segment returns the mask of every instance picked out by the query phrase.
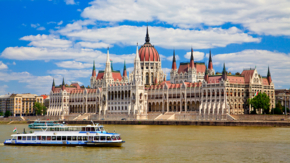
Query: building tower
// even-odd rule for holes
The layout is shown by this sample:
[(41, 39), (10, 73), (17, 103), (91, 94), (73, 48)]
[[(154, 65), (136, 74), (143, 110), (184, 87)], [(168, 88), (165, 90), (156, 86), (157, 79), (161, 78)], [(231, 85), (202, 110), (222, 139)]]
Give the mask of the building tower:
[(225, 82), (227, 79), (227, 72), (225, 67), (225, 63), (224, 62), (222, 74), (222, 78)]
[(96, 72), (95, 65), (95, 61), (93, 61), (93, 64), (92, 75), (90, 79), (90, 84), (91, 88), (95, 88), (94, 83), (96, 83)]
[(140, 61), (138, 49), (138, 44), (137, 42), (136, 53), (136, 54), (134, 62), (134, 70), (133, 74), (134, 74), (133, 78), (133, 82), (135, 85), (139, 85), (143, 84), (142, 78), (142, 74), (141, 70)]
[(64, 91), (65, 90), (65, 86), (64, 77), (63, 78), (61, 89)]
[(128, 82), (128, 80), (126, 68), (126, 62), (124, 61), (123, 75), (122, 80), (123, 78), (123, 82)]
[(177, 74), (176, 57), (175, 59), (175, 50), (173, 50), (173, 55), (172, 68), (170, 74), (170, 81), (171, 83), (175, 83), (175, 77)]
[(215, 69), (214, 71), (213, 67), (212, 58), (211, 51), (210, 49), (209, 56), (208, 69), (208, 74), (210, 75), (214, 75), (215, 73)]
[(52, 90), (53, 92), (55, 88), (55, 81), (53, 77)]
[(188, 80), (186, 81), (192, 82), (196, 82), (196, 71), (194, 63), (193, 49), (191, 47), (191, 55), (189, 67), (188, 72)]
[(106, 66), (103, 79), (104, 79), (103, 82), (103, 86), (106, 86), (108, 84), (112, 84), (114, 80), (113, 81), (112, 72), (112, 67), (109, 65), (111, 64), (109, 54), (109, 46), (107, 50), (107, 55)]
[(268, 67), (267, 78), (270, 85), (272, 81), (270, 72), (269, 65)]

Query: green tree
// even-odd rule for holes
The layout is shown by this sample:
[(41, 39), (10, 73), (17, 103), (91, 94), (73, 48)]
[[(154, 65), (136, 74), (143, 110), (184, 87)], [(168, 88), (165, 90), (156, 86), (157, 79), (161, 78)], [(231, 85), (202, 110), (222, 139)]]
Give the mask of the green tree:
[(12, 115), (10, 111), (8, 109), (4, 114), (5, 117), (11, 116)]
[(46, 110), (47, 110), (45, 106), (41, 103), (37, 102), (35, 102), (34, 106), (33, 106), (35, 114), (38, 115), (45, 115), (46, 114)]
[(258, 93), (258, 95), (257, 95), (253, 98), (248, 100), (248, 103), (252, 105), (250, 106), (254, 108), (254, 112), (256, 112), (256, 109), (263, 109), (263, 112), (268, 114), (269, 112), (270, 104), (270, 100), (269, 96), (265, 93)]
[(0, 112), (0, 116), (3, 116), (3, 112), (1, 110)]

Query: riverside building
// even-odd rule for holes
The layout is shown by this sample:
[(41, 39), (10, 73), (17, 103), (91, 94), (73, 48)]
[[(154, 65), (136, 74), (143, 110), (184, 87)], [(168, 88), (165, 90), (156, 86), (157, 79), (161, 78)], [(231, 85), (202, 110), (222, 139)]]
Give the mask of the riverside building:
[(266, 92), (271, 100), (270, 110), (274, 107), (275, 102), (274, 85), (271, 78), (270, 70), (268, 69), (267, 77), (261, 77), (258, 73), (256, 69), (246, 69), (240, 74), (232, 75), (227, 72), (224, 64), (222, 73), (215, 73), (212, 59), (210, 51), (208, 66), (203, 62), (195, 62), (192, 48), (191, 51), (191, 57), (189, 62), (181, 62), (178, 68), (176, 64), (175, 52), (173, 50), (173, 55), (172, 68), (170, 74), (170, 80), (166, 81), (166, 75), (162, 70), (161, 61), (158, 52), (151, 43), (147, 27), (145, 42), (139, 50), (137, 44), (136, 55), (134, 61), (134, 69), (127, 78), (126, 65), (124, 62), (124, 70), (122, 76), (120, 71), (114, 71), (111, 65), (108, 48), (107, 55), (106, 67), (104, 71), (100, 71), (96, 75), (95, 64), (93, 64), (92, 75), (90, 79), (90, 87), (82, 87), (75, 83), (66, 86), (64, 79), (62, 85), (56, 86), (54, 80), (50, 94), (50, 99), (48, 111), (48, 115), (68, 115), (72, 113), (90, 113), (103, 115), (108, 114), (122, 113), (130, 115), (137, 115), (137, 118), (146, 119), (148, 113), (155, 112), (162, 114), (167, 113), (191, 113), (211, 115), (226, 114), (248, 114), (252, 109), (247, 104), (247, 99), (254, 97), (257, 92)]

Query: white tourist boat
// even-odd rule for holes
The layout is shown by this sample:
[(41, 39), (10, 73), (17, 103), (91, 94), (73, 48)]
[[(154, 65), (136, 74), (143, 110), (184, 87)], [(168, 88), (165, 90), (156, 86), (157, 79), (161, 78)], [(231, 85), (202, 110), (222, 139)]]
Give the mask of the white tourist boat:
[(121, 140), (120, 134), (116, 133), (109, 133), (105, 131), (103, 125), (94, 124), (93, 125), (81, 126), (47, 126), (45, 130), (37, 131), (31, 132), (33, 133), (12, 134), (12, 139), (8, 139), (4, 141), (4, 145), (13, 145), (46, 146), (100, 146), (119, 147), (126, 142)]

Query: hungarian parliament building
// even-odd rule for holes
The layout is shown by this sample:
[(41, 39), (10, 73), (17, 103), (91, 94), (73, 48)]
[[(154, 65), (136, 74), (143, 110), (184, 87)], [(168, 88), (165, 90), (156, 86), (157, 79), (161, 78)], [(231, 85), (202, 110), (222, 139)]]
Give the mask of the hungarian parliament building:
[(134, 61), (134, 69), (127, 77), (126, 65), (124, 61), (124, 66), (123, 75), (118, 71), (113, 70), (111, 63), (108, 49), (107, 54), (105, 70), (96, 72), (95, 63), (93, 63), (92, 75), (90, 78), (90, 87), (81, 86), (77, 83), (73, 83), (69, 85), (65, 84), (64, 79), (61, 85), (56, 86), (54, 80), (52, 86), (50, 93), (50, 100), (49, 107), (47, 111), (48, 115), (62, 116), (74, 113), (91, 113), (103, 115), (110, 114), (121, 114), (135, 115), (140, 118), (145, 117), (148, 113), (153, 112), (168, 113), (166, 112), (185, 113), (191, 113), (212, 115), (225, 114), (249, 114), (253, 109), (247, 102), (249, 98), (253, 98), (257, 92), (265, 92), (270, 98), (270, 109), (275, 107), (275, 99), (274, 84), (272, 81), (269, 67), (267, 76), (263, 77), (259, 75), (256, 68), (249, 69), (245, 69), (240, 73), (232, 74), (227, 71), (224, 63), (222, 73), (216, 73), (213, 67), (211, 52), (209, 54), (208, 66), (203, 62), (195, 62), (192, 48), (190, 62), (181, 62), (178, 68), (176, 64), (175, 52), (173, 50), (173, 55), (172, 66), (170, 74), (170, 80), (166, 80), (166, 75), (162, 69), (160, 56), (154, 46), (150, 43), (150, 39), (147, 26), (145, 42), (139, 49), (137, 44), (136, 54)]

